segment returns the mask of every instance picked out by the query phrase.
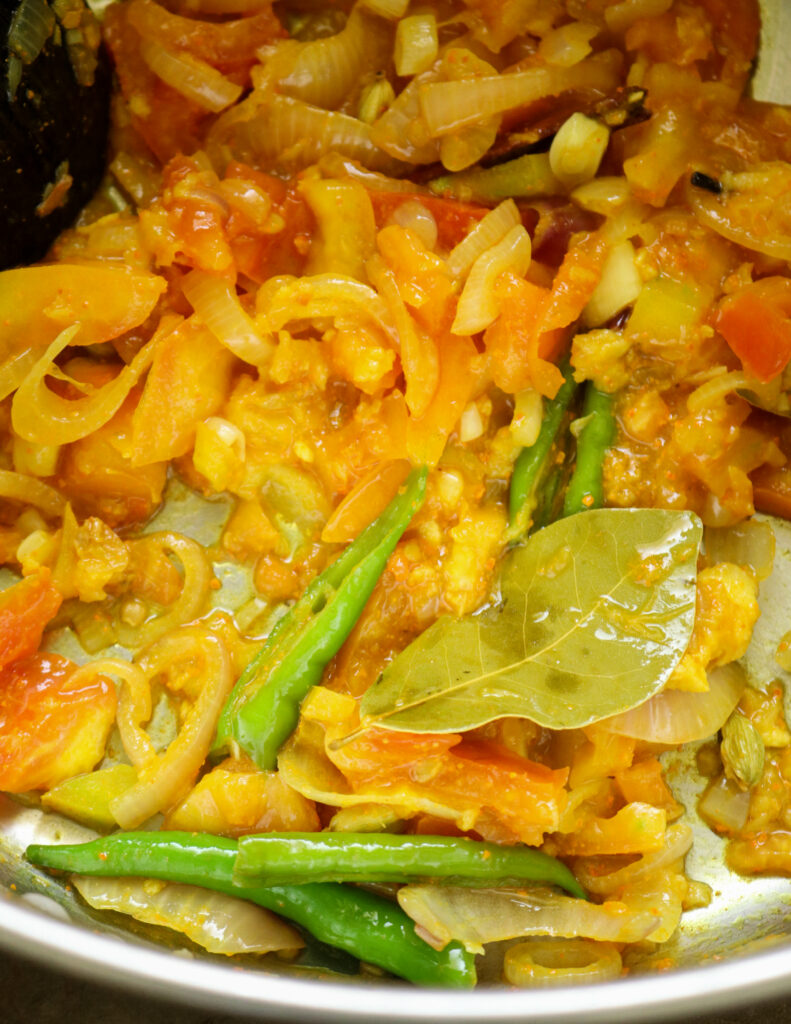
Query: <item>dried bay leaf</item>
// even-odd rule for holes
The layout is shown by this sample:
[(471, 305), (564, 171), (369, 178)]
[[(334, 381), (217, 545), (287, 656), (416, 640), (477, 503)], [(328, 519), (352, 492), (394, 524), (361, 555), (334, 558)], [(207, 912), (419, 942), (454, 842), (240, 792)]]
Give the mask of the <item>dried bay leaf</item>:
[(598, 509), (556, 521), (506, 557), (501, 574), (501, 602), (479, 614), (459, 619), (443, 616), (399, 655), (366, 694), (361, 705), (362, 727), (375, 725), (393, 730), (442, 733), (467, 730), (504, 716), (520, 716), (557, 730), (580, 727), (635, 707), (660, 690), (688, 646), (694, 620), (697, 558), (702, 532), (701, 522), (693, 513), (652, 509)]

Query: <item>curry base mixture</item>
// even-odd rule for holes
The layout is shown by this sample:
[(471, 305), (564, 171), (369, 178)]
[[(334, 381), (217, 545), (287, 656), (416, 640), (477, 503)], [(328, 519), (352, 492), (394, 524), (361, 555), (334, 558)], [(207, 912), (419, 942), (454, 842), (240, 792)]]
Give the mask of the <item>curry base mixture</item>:
[[(662, 773), (663, 750), (714, 736), (697, 761), (709, 783), (700, 812), (727, 840), (727, 863), (739, 873), (791, 872), (791, 745), (779, 683), (738, 674), (758, 611), (758, 582), (771, 570), (772, 532), (753, 512), (791, 516), (790, 428), (783, 417), (791, 343), (791, 110), (744, 98), (760, 27), (755, 3), (717, 0), (444, 0), (274, 4), (259, 0), (126, 0), (105, 8), (102, 31), (117, 73), (109, 172), (101, 191), (41, 265), (0, 274), (2, 563), (21, 578), (0, 595), (0, 791), (40, 794), (42, 804), (102, 832), (143, 827), (235, 837), (268, 831), (460, 836), (539, 848), (569, 865), (590, 896), (588, 903), (545, 890), (406, 885), (397, 895), (429, 949), (520, 939), (505, 956), (505, 979), (519, 985), (615, 977), (642, 951), (673, 936), (683, 911), (707, 903), (707, 889), (683, 873), (692, 833)], [(389, 665), (443, 616), (461, 620), (497, 607), (509, 552), (561, 516), (591, 419), (588, 394), (606, 402), (612, 426), (577, 516), (591, 507), (692, 512), (704, 525), (687, 635), (660, 685), (581, 726), (557, 728), (491, 706), (490, 720), (457, 730), (392, 728), (361, 716), (361, 701)], [(412, 467), (429, 467), (423, 495), (339, 647), (326, 658), (274, 763), (263, 766), (236, 736), (214, 741), (232, 687), (287, 609), (401, 493)], [(196, 924), (207, 895), (170, 892), (171, 884), (78, 880), (86, 900), (176, 928), (214, 950)], [(217, 543), (206, 547), (178, 529), (145, 528), (166, 497), (185, 485), (228, 514)], [(565, 376), (573, 390), (536, 486), (514, 507), (513, 467), (538, 441)], [(295, 950), (301, 939), (273, 918), (266, 941), (216, 951)], [(240, 566), (251, 572), (250, 597), (223, 611), (223, 584)], [(48, 650), (67, 630), (86, 653), (84, 667)], [(573, 571), (584, 580), (596, 571), (580, 558)]]

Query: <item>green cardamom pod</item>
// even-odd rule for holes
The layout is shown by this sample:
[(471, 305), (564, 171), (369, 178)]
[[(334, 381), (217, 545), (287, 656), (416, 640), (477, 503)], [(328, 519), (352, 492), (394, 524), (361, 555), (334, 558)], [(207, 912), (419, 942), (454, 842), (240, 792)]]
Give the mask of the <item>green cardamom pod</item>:
[(727, 777), (737, 782), (745, 788), (751, 788), (756, 785), (762, 776), (765, 757), (765, 748), (763, 739), (751, 721), (737, 711), (733, 713), (725, 724), (722, 731), (721, 755)]

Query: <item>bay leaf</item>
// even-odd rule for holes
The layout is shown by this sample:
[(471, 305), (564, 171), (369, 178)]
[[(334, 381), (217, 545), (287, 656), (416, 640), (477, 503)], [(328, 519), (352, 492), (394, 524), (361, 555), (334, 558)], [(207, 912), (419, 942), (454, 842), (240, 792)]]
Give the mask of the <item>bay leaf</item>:
[(596, 509), (557, 521), (536, 534), (505, 558), (500, 581), (501, 598), (497, 605), (465, 618), (441, 617), (398, 656), (366, 694), (361, 705), (362, 727), (375, 725), (393, 730), (442, 733), (467, 730), (504, 716), (520, 716), (554, 729), (577, 728), (635, 707), (661, 689), (688, 646), (695, 615), (695, 585), (702, 524), (694, 513), (651, 509)]

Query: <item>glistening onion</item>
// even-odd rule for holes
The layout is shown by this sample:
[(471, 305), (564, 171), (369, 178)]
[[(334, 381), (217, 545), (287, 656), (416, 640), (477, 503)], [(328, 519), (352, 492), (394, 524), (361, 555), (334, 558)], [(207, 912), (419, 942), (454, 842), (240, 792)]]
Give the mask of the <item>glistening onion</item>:
[(176, 930), (211, 953), (224, 955), (261, 954), (278, 950), (298, 951), (304, 944), (298, 932), (270, 912), (251, 903), (192, 885), (170, 884), (152, 880), (130, 878), (118, 879), (82, 876), (73, 876), (71, 882), (91, 907), (128, 914), (139, 921)]
[(598, 726), (611, 732), (641, 740), (672, 746), (703, 739), (717, 732), (727, 719), (737, 704), (746, 685), (744, 671), (738, 663), (733, 662), (708, 672), (709, 691), (700, 693), (666, 689), (635, 708), (599, 722)]
[(406, 885), (398, 891), (398, 903), (420, 927), (443, 943), (454, 940), (462, 942), (469, 950), (481, 953), (486, 943), (533, 935), (561, 937), (584, 937), (608, 941), (635, 942), (646, 938), (656, 926), (656, 918), (649, 912), (632, 912), (623, 903), (612, 901), (599, 905), (559, 894), (545, 888), (511, 889), (479, 889), (431, 885)]
[(513, 985), (529, 988), (574, 985), (615, 979), (621, 975), (622, 963), (620, 954), (614, 945), (583, 940), (569, 941), (533, 940), (513, 946), (507, 951), (504, 962), (504, 975), (506, 980)]
[(181, 286), (185, 296), (199, 317), (221, 344), (243, 361), (258, 366), (268, 361), (273, 351), (273, 346), (269, 340), (262, 337), (252, 320), (242, 306), (234, 288), (226, 278), (195, 269), (185, 276)]

